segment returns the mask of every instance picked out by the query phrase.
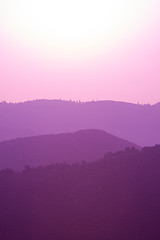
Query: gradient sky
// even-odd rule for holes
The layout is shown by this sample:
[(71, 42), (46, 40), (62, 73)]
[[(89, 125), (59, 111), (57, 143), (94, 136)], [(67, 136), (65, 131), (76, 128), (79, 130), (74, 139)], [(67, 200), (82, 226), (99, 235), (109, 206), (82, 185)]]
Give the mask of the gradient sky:
[(59, 0), (55, 1), (45, 0), (0, 0), (0, 101), (21, 101), (46, 98), (49, 99), (67, 99), (87, 101), (88, 100), (113, 100), (144, 103), (155, 103), (160, 101), (160, 5), (159, 0), (85, 0), (78, 1), (74, 0)]

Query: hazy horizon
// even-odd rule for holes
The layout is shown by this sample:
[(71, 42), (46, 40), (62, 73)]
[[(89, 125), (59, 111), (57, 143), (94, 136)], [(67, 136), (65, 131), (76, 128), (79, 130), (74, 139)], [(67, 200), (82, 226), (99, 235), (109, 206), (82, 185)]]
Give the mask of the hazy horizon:
[(160, 101), (159, 93), (160, 85), (160, 70), (159, 66), (160, 60), (160, 21), (159, 10), (160, 4), (158, 0), (119, 0), (81, 1), (81, 3), (71, 0), (51, 1), (25, 0), (0, 1), (0, 63), (1, 67), (0, 76), (0, 101), (6, 101), (17, 102), (35, 99), (68, 99), (85, 101), (107, 99), (118, 101), (147, 104), (152, 104)]
[(0, 239), (5, 240), (83, 240), (160, 240), (159, 224), (160, 208), (160, 49), (160, 0), (28, 0), (0, 0)]
[(114, 102), (125, 103), (139, 105), (148, 105), (152, 106), (157, 104), (160, 103), (160, 99), (158, 102), (148, 103), (150, 102), (143, 102), (145, 103), (141, 102), (137, 101), (138, 102), (129, 102), (120, 100), (108, 99), (93, 99), (89, 100), (73, 99), (68, 99), (58, 98), (60, 99), (56, 98), (40, 98), (38, 99), (29, 99), (17, 101), (9, 101), (8, 99), (8, 101), (4, 99), (0, 101), (0, 103), (9, 103), (7, 104), (11, 103), (15, 104), (28, 102), (41, 101), (65, 101), (70, 102), (81, 103), (98, 102)]

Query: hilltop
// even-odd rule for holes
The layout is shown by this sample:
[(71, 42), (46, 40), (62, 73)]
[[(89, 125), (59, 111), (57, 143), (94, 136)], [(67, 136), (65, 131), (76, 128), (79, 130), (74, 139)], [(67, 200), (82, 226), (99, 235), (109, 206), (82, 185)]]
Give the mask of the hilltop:
[(58, 100), (38, 100), (21, 103), (0, 103), (0, 141), (8, 140), (13, 138), (47, 134), (53, 134), (69, 132), (74, 132), (83, 129), (101, 129), (109, 133), (137, 144), (141, 146), (150, 146), (160, 143), (160, 104), (150, 105), (145, 105), (126, 103), (123, 102), (107, 101), (77, 102)]

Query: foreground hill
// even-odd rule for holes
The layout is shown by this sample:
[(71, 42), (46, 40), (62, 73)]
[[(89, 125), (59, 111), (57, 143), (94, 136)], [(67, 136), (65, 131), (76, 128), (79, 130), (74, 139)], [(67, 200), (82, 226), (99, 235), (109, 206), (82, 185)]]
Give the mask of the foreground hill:
[(81, 103), (68, 101), (54, 100), (38, 100), (36, 101), (13, 104), (11, 103), (0, 103), (0, 129), (12, 129), (12, 134), (6, 133), (4, 131), (3, 136), (0, 130), (0, 141), (20, 137), (27, 137), (30, 133), (31, 137), (35, 132), (35, 135), (56, 133), (71, 132), (77, 131), (83, 129), (101, 129), (112, 134), (135, 143), (142, 146), (160, 144), (160, 104), (150, 105), (143, 105), (120, 102), (108, 101), (102, 101)]
[(114, 154), (108, 154), (102, 159), (95, 162), (83, 164), (58, 164), (46, 167), (31, 168), (27, 168), (19, 174), (9, 170), (0, 171), (0, 227), (1, 239), (6, 240), (10, 240), (14, 239), (19, 240), (54, 240), (52, 239), (61, 240), (107, 240), (143, 240), (160, 240), (159, 220), (160, 216), (160, 190), (159, 186), (160, 180), (160, 146), (156, 146), (152, 148), (145, 148), (141, 151), (137, 151), (132, 149)]
[(46, 135), (16, 139), (0, 143), (0, 169), (8, 168), (17, 169), (23, 169), (26, 165), (33, 166), (44, 165), (62, 162), (72, 163), (75, 162), (88, 161), (88, 162), (96, 160), (103, 156), (106, 152), (110, 151), (114, 152), (116, 151), (123, 150), (127, 147), (139, 147), (134, 144), (116, 137), (101, 130), (84, 130), (73, 133), (60, 134), (54, 135)]

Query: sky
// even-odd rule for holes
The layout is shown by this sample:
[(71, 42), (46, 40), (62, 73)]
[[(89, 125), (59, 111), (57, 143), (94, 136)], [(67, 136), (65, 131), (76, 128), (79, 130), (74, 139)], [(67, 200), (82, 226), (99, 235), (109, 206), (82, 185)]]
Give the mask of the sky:
[(37, 99), (56, 99), (90, 101), (95, 100), (110, 100), (130, 102), (143, 104), (148, 103), (152, 104), (160, 102), (160, 17), (159, 13), (160, 7), (160, 0), (83, 0), (79, 1), (75, 0), (0, 0), (0, 101), (15, 102)]

